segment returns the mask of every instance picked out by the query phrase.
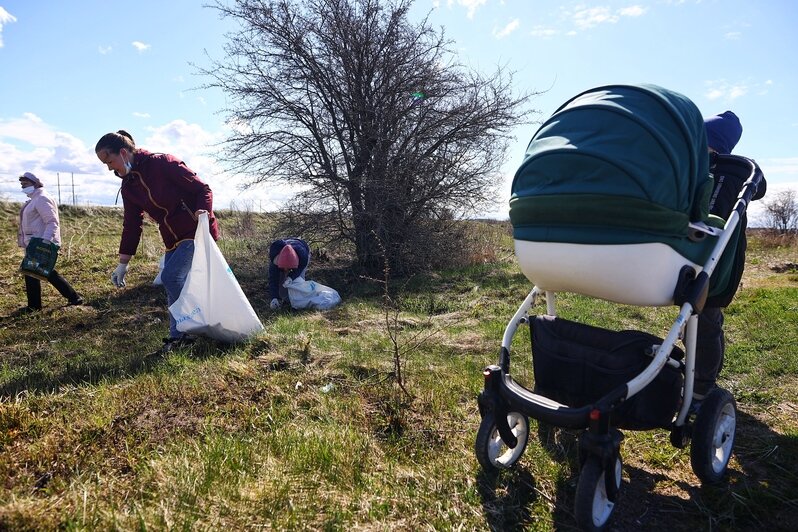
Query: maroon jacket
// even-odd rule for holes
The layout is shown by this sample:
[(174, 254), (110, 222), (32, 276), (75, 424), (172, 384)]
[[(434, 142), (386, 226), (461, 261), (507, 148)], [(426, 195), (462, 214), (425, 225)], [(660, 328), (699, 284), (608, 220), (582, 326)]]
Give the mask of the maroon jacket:
[(152, 153), (137, 148), (132, 169), (122, 180), (121, 192), (124, 208), (123, 230), (119, 250), (120, 254), (135, 255), (142, 232), (144, 214), (149, 215), (157, 224), (167, 251), (174, 249), (179, 242), (194, 238), (197, 225), (194, 212), (201, 209), (209, 211), (210, 233), (214, 239), (218, 239), (218, 225), (212, 209), (212, 192), (209, 186), (200, 180), (195, 173), (181, 161), (172, 155), (160, 153)]

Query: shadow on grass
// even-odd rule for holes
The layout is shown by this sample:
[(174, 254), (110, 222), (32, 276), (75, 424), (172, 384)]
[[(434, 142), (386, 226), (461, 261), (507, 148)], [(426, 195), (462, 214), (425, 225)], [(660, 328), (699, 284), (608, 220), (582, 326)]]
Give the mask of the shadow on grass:
[[(798, 436), (779, 434), (754, 417), (738, 410), (738, 424), (735, 445), (736, 461), (724, 481), (716, 485), (702, 485), (698, 479), (678, 475), (674, 478), (665, 472), (652, 472), (624, 464), (624, 479), (619, 500), (611, 519), (609, 529), (616, 531), (659, 530), (679, 531), (708, 530), (766, 530), (789, 531), (798, 530), (798, 500), (794, 497), (798, 490)], [(493, 529), (519, 529), (529, 517), (519, 504), (528, 504), (535, 499), (534, 482), (521, 466), (492, 479), (483, 474), (478, 478), (485, 515)], [(579, 476), (575, 445), (552, 444), (551, 435), (544, 433), (548, 441), (541, 443), (534, 440), (529, 443), (543, 445), (554, 459), (567, 463), (574, 474), (558, 481), (553, 519), (555, 530), (571, 530), (577, 527), (573, 513), (574, 497)], [(505, 522), (500, 516), (504, 513), (512, 517)]]
[(798, 442), (798, 434), (786, 435), (775, 432), (765, 423), (753, 416), (738, 410), (737, 431), (734, 450), (737, 461), (740, 465), (741, 471), (732, 471), (730, 477), (730, 487), (735, 501), (740, 504), (738, 521), (747, 525), (749, 515), (758, 522), (762, 522), (765, 530), (798, 530)]
[(522, 468), (512, 469), (497, 475), (481, 471), (477, 478), (478, 491), (481, 498), (483, 511), (490, 530), (495, 531), (525, 530), (535, 521), (528, 508), (537, 498), (534, 477)]
[[(69, 385), (94, 384), (103, 380), (128, 378), (142, 372), (150, 372), (162, 363), (164, 356), (157, 351), (162, 347), (161, 338), (168, 336), (168, 312), (163, 287), (144, 284), (131, 284), (123, 290), (100, 290), (100, 296), (89, 297), (84, 307), (51, 306), (32, 314), (10, 313), (0, 319), (0, 326), (13, 331), (12, 342), (6, 345), (10, 353), (0, 360), (0, 397), (8, 397), (24, 392), (52, 392)], [(275, 312), (270, 309), (265, 266), (258, 265), (248, 269), (242, 267), (239, 283), (253, 308), (264, 324)], [(319, 281), (341, 290), (345, 296), (362, 289), (351, 272), (344, 269), (317, 270)], [(191, 358), (200, 359), (222, 356), (234, 346), (202, 338), (191, 350)], [(374, 290), (375, 300), (381, 296)]]
[[(23, 392), (36, 393), (57, 391), (65, 386), (74, 386), (127, 378), (143, 372), (149, 372), (163, 363), (165, 354), (160, 353), (162, 337), (168, 336), (168, 319), (165, 295), (161, 287), (141, 285), (110, 293), (107, 297), (90, 300), (82, 307), (49, 307), (38, 313), (20, 316), (10, 315), (0, 319), (0, 325), (13, 331), (17, 341), (9, 347), (9, 353), (3, 357), (0, 378), (0, 397), (12, 397)], [(234, 346), (202, 337), (193, 347), (184, 349), (196, 359), (222, 356)]]

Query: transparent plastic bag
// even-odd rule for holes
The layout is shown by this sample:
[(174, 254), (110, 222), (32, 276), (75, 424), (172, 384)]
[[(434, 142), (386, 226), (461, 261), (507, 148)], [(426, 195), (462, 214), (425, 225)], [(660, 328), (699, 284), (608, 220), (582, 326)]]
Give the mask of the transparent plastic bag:
[(325, 310), (330, 309), (338, 305), (341, 301), (341, 297), (335, 289), (311, 280), (306, 280), (300, 277), (294, 280), (289, 277), (287, 277), (283, 285), (288, 291), (288, 295), (291, 306), (296, 309), (302, 309), (309, 308), (321, 310)]

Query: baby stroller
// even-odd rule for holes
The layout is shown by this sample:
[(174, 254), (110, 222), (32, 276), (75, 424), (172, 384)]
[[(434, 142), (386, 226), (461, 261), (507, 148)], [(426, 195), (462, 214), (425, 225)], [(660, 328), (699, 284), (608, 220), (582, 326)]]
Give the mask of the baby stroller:
[[(691, 466), (701, 482), (712, 483), (723, 479), (732, 450), (736, 425), (736, 404), (731, 393), (718, 387), (705, 397), (697, 413), (691, 412), (696, 352), (697, 316), (707, 303), (724, 307), (731, 299), (743, 274), (745, 209), (764, 179), (755, 162), (740, 156), (709, 154), (703, 120), (696, 106), (683, 95), (652, 85), (612, 85), (588, 90), (565, 103), (535, 133), (513, 182), (510, 209), (516, 255), (523, 273), (535, 285), (505, 328), (498, 363), (484, 368), (484, 388), (479, 397), (480, 424), (475, 443), (476, 457), (485, 471), (493, 472), (513, 466), (522, 456), (529, 438), (529, 417), (546, 426), (581, 430), (578, 445), (580, 473), (575, 496), (575, 516), (582, 529), (600, 530), (607, 526), (621, 487), (620, 429), (639, 430), (670, 429), (670, 442), (679, 449), (691, 444)], [(679, 306), (678, 314), (664, 339), (639, 331), (614, 331), (556, 317), (556, 292), (578, 293), (620, 304), (651, 307)], [(529, 389), (512, 378), (510, 348), (518, 327), (527, 322), (531, 329), (534, 387)], [(739, 184), (734, 208), (725, 220), (708, 213), (713, 181), (711, 170)], [(545, 298), (546, 314), (529, 317), (531, 308)]]

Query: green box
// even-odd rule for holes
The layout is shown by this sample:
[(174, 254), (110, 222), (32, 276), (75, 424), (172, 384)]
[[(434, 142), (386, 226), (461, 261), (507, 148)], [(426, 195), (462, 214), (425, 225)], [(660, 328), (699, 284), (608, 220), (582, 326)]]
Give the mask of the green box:
[(60, 246), (51, 242), (46, 242), (42, 239), (34, 236), (30, 241), (26, 248), (25, 255), (20, 266), (21, 273), (44, 280), (48, 278), (55, 266)]

